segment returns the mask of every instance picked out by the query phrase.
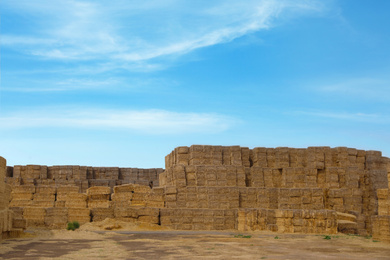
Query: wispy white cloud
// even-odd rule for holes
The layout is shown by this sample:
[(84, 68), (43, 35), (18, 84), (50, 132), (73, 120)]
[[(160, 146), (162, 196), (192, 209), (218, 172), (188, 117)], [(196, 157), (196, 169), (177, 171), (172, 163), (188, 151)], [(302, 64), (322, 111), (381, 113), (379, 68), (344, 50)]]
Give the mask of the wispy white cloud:
[[(294, 1), (284, 0), (213, 1), (199, 3), (195, 2), (191, 3), (176, 0), (162, 1), (148, 1), (144, 3), (129, 1), (117, 1), (115, 6), (104, 1), (55, 1), (16, 1), (4, 0), (2, 4), (4, 8), (13, 12), (33, 15), (37, 28), (32, 31), (25, 31), (21, 35), (10, 32), (3, 32), (2, 45), (42, 58), (61, 60), (112, 60), (150, 66), (150, 61), (161, 57), (184, 54), (200, 48), (228, 42), (247, 34), (272, 27), (276, 18), (284, 14), (311, 12), (317, 12), (323, 8), (320, 1), (298, 0)], [(154, 69), (154, 66), (148, 68)]]
[(357, 112), (355, 113), (340, 111), (340, 112), (318, 111), (296, 111), (289, 113), (295, 116), (305, 116), (318, 117), (335, 119), (339, 120), (343, 120), (363, 122), (386, 124), (390, 123), (390, 117), (386, 116), (382, 114), (364, 113)]
[(200, 133), (204, 134), (217, 133), (226, 131), (240, 120), (228, 116), (212, 113), (191, 113), (177, 112), (162, 110), (114, 110), (92, 109), (87, 110), (82, 108), (63, 109), (53, 108), (47, 108), (41, 110), (21, 111), (0, 117), (0, 124), (3, 130), (10, 129), (49, 128), (47, 127), (102, 129), (108, 129), (131, 130), (142, 133), (153, 134), (177, 134)]
[(390, 79), (387, 77), (357, 77), (355, 78), (345, 79), (326, 84), (314, 84), (318, 86), (314, 88), (314, 90), (323, 94), (336, 95), (344, 98), (348, 98), (371, 99), (376, 101), (385, 100), (390, 100)]

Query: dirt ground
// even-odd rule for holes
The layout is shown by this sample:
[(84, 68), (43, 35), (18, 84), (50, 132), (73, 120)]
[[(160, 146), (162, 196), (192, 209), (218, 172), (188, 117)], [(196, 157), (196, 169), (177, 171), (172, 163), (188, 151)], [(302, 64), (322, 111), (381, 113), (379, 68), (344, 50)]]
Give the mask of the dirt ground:
[(80, 259), (84, 260), (91, 259), (390, 259), (390, 244), (373, 240), (369, 238), (351, 235), (331, 235), (327, 237), (323, 235), (283, 234), (264, 232), (212, 231), (181, 231), (163, 230), (159, 227), (136, 225), (124, 226), (124, 224), (103, 222), (99, 224), (88, 224), (75, 231), (57, 230), (28, 230), (23, 237), (5, 240), (0, 243), (0, 259)]

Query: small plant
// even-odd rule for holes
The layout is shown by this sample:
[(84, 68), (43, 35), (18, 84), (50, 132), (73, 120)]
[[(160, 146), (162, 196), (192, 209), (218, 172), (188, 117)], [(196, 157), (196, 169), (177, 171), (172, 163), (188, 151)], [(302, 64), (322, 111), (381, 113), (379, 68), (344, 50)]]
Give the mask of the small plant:
[(324, 239), (329, 240), (331, 239), (331, 237), (327, 235), (326, 236), (325, 234)]
[(277, 236), (275, 236), (274, 239), (281, 239)]
[(234, 235), (235, 238), (250, 238), (253, 236), (249, 235), (237, 234), (239, 235)]
[(74, 230), (79, 228), (80, 226), (80, 224), (76, 221), (72, 221), (74, 222), (68, 222), (67, 226), (67, 230), (71, 230), (74, 231)]
[(68, 222), (67, 226), (67, 230), (71, 230), (74, 231), (75, 229), (75, 228), (72, 222)]
[(72, 222), (75, 228), (76, 229), (77, 229), (81, 226), (80, 225), (78, 221), (74, 221)]

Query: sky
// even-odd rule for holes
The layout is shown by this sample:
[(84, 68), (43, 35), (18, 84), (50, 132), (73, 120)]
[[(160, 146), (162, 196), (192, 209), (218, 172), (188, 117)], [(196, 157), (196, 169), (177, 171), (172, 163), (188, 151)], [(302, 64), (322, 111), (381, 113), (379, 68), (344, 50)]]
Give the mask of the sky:
[(390, 158), (390, 0), (248, 0), (242, 1), (230, 0), (196, 1), (174, 0), (109, 0), (1, 0), (0, 6), (0, 156), (7, 158), (7, 165), (71, 165), (164, 168), (164, 157), (176, 147), (196, 144), (213, 145), (239, 145), (245, 147), (275, 147), (344, 146), (367, 150), (378, 150)]

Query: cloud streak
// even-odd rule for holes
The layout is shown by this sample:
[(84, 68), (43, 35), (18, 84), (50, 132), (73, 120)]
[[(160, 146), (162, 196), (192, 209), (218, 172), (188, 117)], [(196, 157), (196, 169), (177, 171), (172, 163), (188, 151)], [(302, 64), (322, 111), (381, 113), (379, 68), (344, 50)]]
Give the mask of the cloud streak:
[(8, 129), (48, 128), (50, 127), (61, 128), (109, 129), (128, 130), (155, 135), (164, 134), (186, 134), (191, 133), (210, 134), (222, 132), (227, 130), (240, 121), (228, 116), (212, 113), (187, 113), (162, 110), (112, 110), (94, 109), (86, 110), (81, 108), (65, 109), (60, 110), (58, 109), (46, 108), (46, 109), (30, 111), (19, 111), (0, 118), (0, 124), (3, 130)]
[(324, 118), (328, 118), (340, 120), (344, 120), (361, 122), (365, 122), (382, 124), (386, 124), (390, 123), (390, 117), (379, 114), (359, 113), (360, 112), (355, 113), (345, 112), (338, 112), (318, 111), (310, 112), (300, 111), (296, 111), (292, 113), (292, 114), (296, 116), (307, 116)]
[(332, 83), (324, 84), (315, 84), (319, 86), (315, 88), (315, 91), (323, 94), (332, 95), (336, 95), (345, 98), (351, 98), (355, 99), (357, 98), (366, 100), (369, 99), (376, 101), (390, 101), (390, 79), (386, 76), (381, 76), (379, 77), (360, 77), (340, 80)]
[(318, 1), (299, 0), (295, 1), (255, 0), (242, 2), (232, 1), (213, 1), (206, 4), (188, 3), (184, 7), (182, 1), (148, 1), (142, 4), (128, 1), (121, 1), (109, 7), (102, 1), (20, 1), (4, 0), (3, 7), (12, 12), (31, 15), (37, 28), (25, 31), (17, 35), (10, 31), (3, 32), (2, 45), (8, 48), (13, 48), (30, 55), (46, 59), (63, 60), (115, 60), (119, 62), (138, 63), (148, 61), (167, 56), (179, 56), (200, 48), (228, 42), (254, 32), (272, 27), (275, 19), (285, 13), (294, 13), (317, 12), (322, 8)]

